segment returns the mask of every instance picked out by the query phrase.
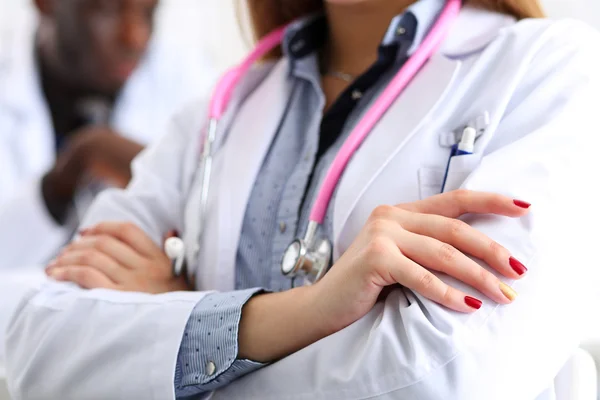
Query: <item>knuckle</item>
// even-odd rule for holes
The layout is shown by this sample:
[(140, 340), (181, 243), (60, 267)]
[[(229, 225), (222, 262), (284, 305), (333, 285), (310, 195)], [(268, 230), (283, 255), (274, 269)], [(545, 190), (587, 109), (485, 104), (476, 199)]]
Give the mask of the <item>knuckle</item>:
[(77, 283), (81, 284), (85, 284), (89, 282), (91, 278), (91, 276), (90, 271), (86, 268), (76, 268), (70, 270), (70, 278)]
[(444, 243), (440, 246), (439, 251), (439, 257), (443, 262), (448, 263), (455, 261), (458, 255), (458, 250), (457, 250), (452, 246), (446, 243)]
[(460, 209), (460, 210), (464, 210), (467, 204), (469, 197), (469, 191), (465, 189), (458, 189), (450, 193), (452, 193), (452, 201), (456, 204), (454, 205)]
[(102, 235), (95, 238), (94, 247), (95, 248), (101, 251), (105, 251), (110, 245), (110, 239), (107, 235)]
[(128, 222), (123, 222), (119, 228), (124, 236), (128, 237), (135, 234), (137, 232), (137, 228), (134, 223)]
[(433, 288), (435, 279), (433, 275), (429, 272), (425, 271), (421, 276), (419, 279), (418, 284), (421, 290), (425, 291), (429, 291)]
[(105, 222), (99, 222), (99, 223), (89, 226), (89, 228), (87, 229), (99, 231), (103, 231), (106, 229), (107, 223)]
[(386, 255), (388, 251), (388, 247), (387, 242), (383, 237), (377, 237), (370, 240), (367, 245), (365, 249), (365, 255), (367, 260), (377, 263), (379, 261)]
[(449, 286), (446, 286), (443, 292), (442, 299), (442, 303), (447, 305), (452, 304), (454, 290)]
[(483, 286), (486, 286), (491, 285), (493, 279), (495, 279), (493, 275), (483, 267), (479, 267), (478, 270), (478, 279), (479, 283)]
[(501, 259), (506, 253), (507, 252), (505, 248), (498, 243), (492, 240), (490, 240), (488, 246), (489, 252), (493, 258)]
[(372, 211), (371, 216), (374, 219), (389, 219), (395, 210), (396, 209), (392, 206), (388, 205), (379, 205)]
[(469, 191), (465, 189), (458, 189), (454, 191), (453, 192), (454, 197), (457, 201), (461, 202), (464, 201), (468, 198), (469, 194)]
[(451, 219), (447, 221), (448, 227), (448, 234), (449, 234), (451, 238), (456, 239), (460, 238), (464, 235), (466, 230), (468, 226), (469, 225), (460, 220), (456, 219)]
[(85, 251), (80, 254), (77, 261), (82, 265), (91, 265), (95, 262), (96, 257), (95, 253), (91, 251)]
[(367, 230), (370, 237), (375, 237), (384, 236), (388, 226), (388, 222), (382, 219), (375, 219), (371, 221), (370, 221), (367, 226)]

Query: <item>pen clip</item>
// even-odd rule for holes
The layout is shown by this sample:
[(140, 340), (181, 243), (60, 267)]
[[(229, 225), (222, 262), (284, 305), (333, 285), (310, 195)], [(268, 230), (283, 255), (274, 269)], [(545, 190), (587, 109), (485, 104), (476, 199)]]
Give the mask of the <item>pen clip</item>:
[(464, 126), (451, 132), (442, 133), (439, 137), (439, 142), (440, 146), (446, 148), (450, 148), (460, 142), (464, 131), (468, 127), (472, 127), (476, 130), (476, 134), (475, 139), (476, 140), (485, 133), (490, 124), (490, 115), (486, 110), (483, 114), (472, 120)]

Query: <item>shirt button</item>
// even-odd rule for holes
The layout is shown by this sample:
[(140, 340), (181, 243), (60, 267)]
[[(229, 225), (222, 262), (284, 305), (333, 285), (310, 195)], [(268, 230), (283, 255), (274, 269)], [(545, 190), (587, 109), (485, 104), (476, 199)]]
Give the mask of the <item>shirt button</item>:
[(286, 226), (285, 222), (281, 221), (279, 224), (279, 229), (281, 233), (284, 233), (286, 230)]
[(396, 32), (398, 36), (399, 35), (404, 35), (406, 33), (406, 29), (403, 27), (399, 27)]
[(215, 372), (216, 371), (216, 367), (213, 361), (209, 361), (206, 366), (206, 373), (208, 376), (212, 376)]
[(351, 96), (354, 101), (359, 100), (363, 95), (364, 94), (360, 91), (356, 89), (352, 91)]

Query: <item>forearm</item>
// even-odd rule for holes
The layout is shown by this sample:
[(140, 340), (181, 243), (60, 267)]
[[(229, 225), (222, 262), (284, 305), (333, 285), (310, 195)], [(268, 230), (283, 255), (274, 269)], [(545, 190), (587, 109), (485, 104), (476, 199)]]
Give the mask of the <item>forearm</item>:
[(249, 300), (243, 308), (239, 331), (239, 358), (249, 359), (261, 362), (271, 362), (287, 356), (335, 332), (334, 323), (328, 320), (320, 313), (319, 298), (316, 285), (311, 287), (306, 286), (283, 292), (258, 295)]

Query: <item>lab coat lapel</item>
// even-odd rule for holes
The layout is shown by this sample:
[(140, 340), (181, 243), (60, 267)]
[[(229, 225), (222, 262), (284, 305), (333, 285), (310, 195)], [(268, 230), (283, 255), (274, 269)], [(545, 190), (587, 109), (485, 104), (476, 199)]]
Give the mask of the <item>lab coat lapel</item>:
[(290, 67), (286, 60), (282, 60), (274, 68), (265, 80), (253, 92), (239, 109), (235, 119), (228, 130), (225, 147), (225, 159), (222, 180), (227, 185), (219, 185), (218, 221), (220, 238), (217, 271), (218, 287), (221, 291), (234, 289), (235, 259), (244, 216), (249, 197), (257, 175), (279, 125), (291, 92), (291, 88), (287, 76)]
[(376, 177), (397, 154), (417, 131), (430, 121), (435, 110), (442, 102), (458, 73), (461, 63), (450, 59), (440, 54), (436, 54), (422, 69), (375, 127), (347, 167), (339, 184), (334, 206), (333, 229), (337, 255), (338, 240), (351, 213), (371, 183)]

